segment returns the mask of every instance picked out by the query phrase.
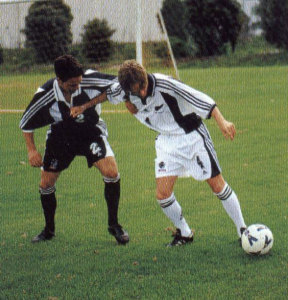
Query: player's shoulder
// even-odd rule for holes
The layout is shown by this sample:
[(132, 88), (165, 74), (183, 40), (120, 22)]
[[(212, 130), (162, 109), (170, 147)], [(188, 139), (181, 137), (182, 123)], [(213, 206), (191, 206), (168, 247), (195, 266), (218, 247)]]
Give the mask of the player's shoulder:
[(168, 80), (169, 78), (169, 76), (161, 73), (153, 73), (152, 75), (154, 76), (156, 80), (162, 80), (160, 79), (164, 80)]
[(53, 90), (55, 78), (51, 78), (42, 85), (39, 87), (38, 88), (36, 92), (35, 93), (35, 97), (39, 97), (48, 93), (52, 90)]
[(171, 76), (159, 73), (153, 73), (153, 77), (155, 78), (156, 86), (156, 88), (161, 89), (170, 90), (174, 89), (180, 82)]
[(48, 91), (52, 89), (53, 87), (54, 82), (55, 78), (52, 78), (50, 79), (41, 86), (40, 88), (46, 91)]
[(116, 77), (115, 75), (99, 72), (99, 71), (91, 69), (87, 69), (89, 70), (86, 70), (83, 76), (83, 77), (82, 81), (86, 81), (90, 79), (97, 79), (111, 81), (115, 81)]
[(156, 83), (161, 82), (177, 82), (177, 80), (173, 77), (172, 76), (160, 73), (154, 73), (152, 74), (156, 81)]

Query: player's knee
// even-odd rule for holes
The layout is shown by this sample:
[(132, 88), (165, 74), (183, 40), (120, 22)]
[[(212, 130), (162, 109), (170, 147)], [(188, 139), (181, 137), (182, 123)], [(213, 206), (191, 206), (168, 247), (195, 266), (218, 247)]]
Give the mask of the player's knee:
[(103, 175), (103, 177), (105, 177), (109, 178), (114, 179), (118, 178), (119, 175), (117, 169), (110, 169), (106, 171)]
[(120, 174), (118, 172), (114, 173), (114, 172), (110, 174), (113, 176), (103, 176), (103, 181), (106, 183), (115, 183), (119, 181), (120, 179)]
[(39, 193), (42, 195), (48, 195), (53, 193), (57, 190), (56, 189), (55, 185), (51, 186), (48, 186), (44, 187), (40, 185), (39, 188)]
[(159, 201), (167, 199), (171, 196), (173, 191), (162, 190), (158, 190), (157, 188), (156, 194), (157, 200), (161, 200)]

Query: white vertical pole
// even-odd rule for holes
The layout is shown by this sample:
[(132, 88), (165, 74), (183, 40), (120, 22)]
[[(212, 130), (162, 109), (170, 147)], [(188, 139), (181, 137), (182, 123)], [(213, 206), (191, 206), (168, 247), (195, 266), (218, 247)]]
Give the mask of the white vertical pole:
[(141, 0), (137, 0), (137, 6), (136, 25), (136, 61), (141, 64), (142, 64), (142, 13)]
[(180, 79), (179, 73), (178, 70), (177, 65), (173, 52), (169, 39), (165, 24), (161, 11), (160, 9), (159, 11), (159, 16), (160, 20), (164, 33), (168, 48), (169, 54), (170, 54), (174, 69), (176, 74), (176, 78), (179, 79)]

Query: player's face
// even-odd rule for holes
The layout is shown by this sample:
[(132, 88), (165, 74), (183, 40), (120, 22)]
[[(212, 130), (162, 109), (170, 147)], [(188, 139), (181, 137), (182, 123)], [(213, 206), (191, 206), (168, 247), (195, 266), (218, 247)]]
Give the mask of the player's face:
[(58, 82), (60, 87), (65, 93), (72, 94), (78, 89), (80, 84), (82, 80), (82, 76), (77, 76), (79, 77), (75, 77), (71, 78), (64, 82), (59, 79), (58, 78)]
[(148, 85), (148, 83), (143, 85), (138, 84), (140, 83), (136, 83), (131, 86), (131, 95), (139, 97), (142, 99), (145, 99), (147, 95)]

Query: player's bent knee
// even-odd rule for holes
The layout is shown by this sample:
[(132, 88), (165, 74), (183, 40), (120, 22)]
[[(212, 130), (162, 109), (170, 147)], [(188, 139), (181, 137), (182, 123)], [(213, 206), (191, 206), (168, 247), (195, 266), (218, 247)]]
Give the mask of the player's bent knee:
[(56, 191), (56, 187), (55, 186), (51, 186), (43, 187), (39, 186), (39, 193), (42, 195), (48, 195), (54, 193)]
[(115, 183), (119, 181), (120, 179), (120, 174), (118, 173), (117, 172), (116, 176), (103, 176), (103, 181), (106, 183)]
[(105, 178), (116, 179), (118, 178), (119, 180), (120, 176), (118, 172), (116, 168), (116, 171), (115, 169), (111, 169), (109, 170), (105, 170), (107, 171), (102, 173), (104, 179)]
[(157, 200), (161, 201), (162, 200), (168, 199), (172, 194), (172, 192), (168, 191), (158, 191), (157, 189), (156, 196)]

